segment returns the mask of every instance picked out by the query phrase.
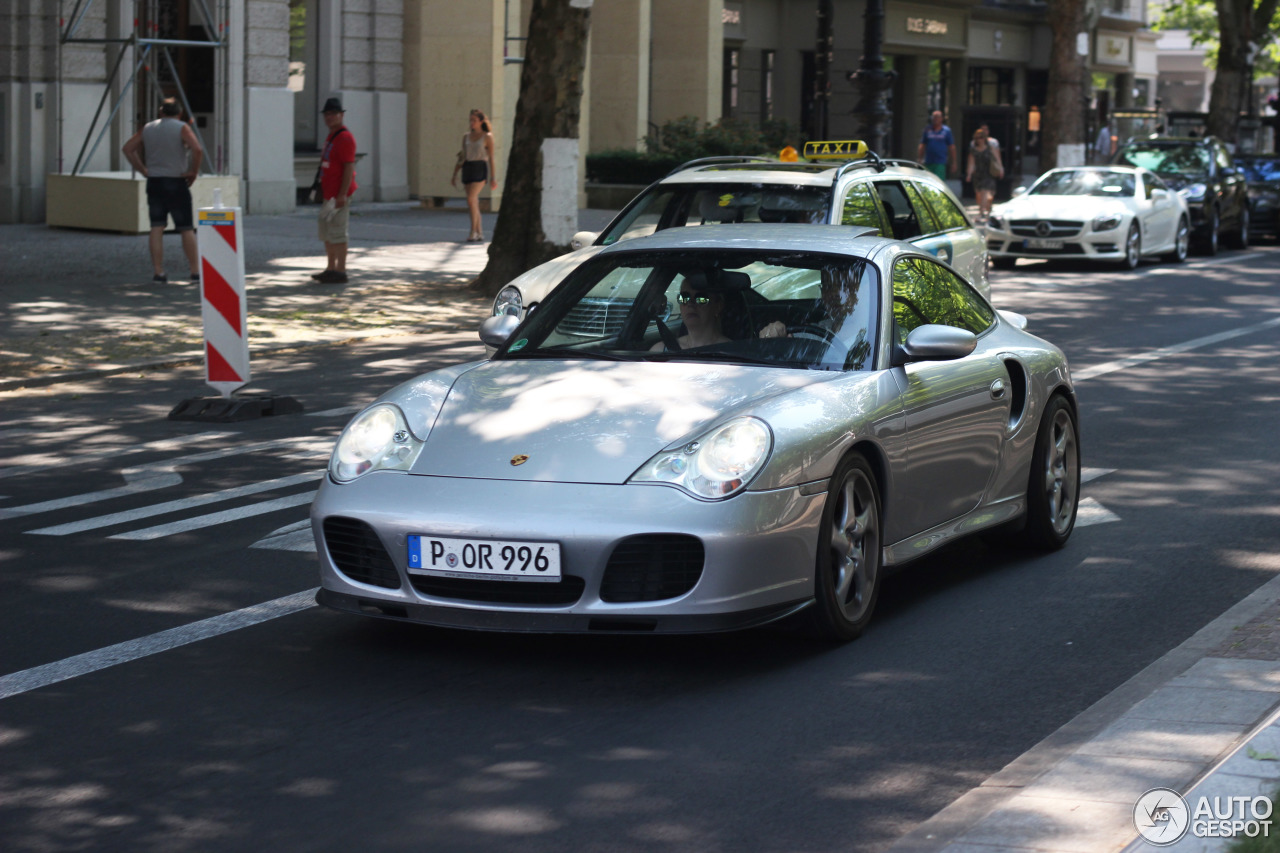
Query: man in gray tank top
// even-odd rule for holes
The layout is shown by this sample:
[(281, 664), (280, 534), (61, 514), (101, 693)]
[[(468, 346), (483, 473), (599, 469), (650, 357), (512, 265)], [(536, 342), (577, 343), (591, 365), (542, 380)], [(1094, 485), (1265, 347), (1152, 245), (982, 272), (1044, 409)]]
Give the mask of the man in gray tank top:
[(163, 262), (163, 236), (169, 216), (180, 235), (184, 252), (189, 264), (191, 282), (200, 282), (196, 240), (193, 228), (192, 200), (189, 188), (195, 181), (203, 158), (203, 151), (190, 125), (180, 120), (181, 110), (174, 98), (162, 101), (159, 118), (147, 124), (124, 144), (123, 153), (136, 170), (146, 177), (146, 188), (149, 212), (150, 230), (149, 248), (154, 269), (153, 283), (167, 283)]

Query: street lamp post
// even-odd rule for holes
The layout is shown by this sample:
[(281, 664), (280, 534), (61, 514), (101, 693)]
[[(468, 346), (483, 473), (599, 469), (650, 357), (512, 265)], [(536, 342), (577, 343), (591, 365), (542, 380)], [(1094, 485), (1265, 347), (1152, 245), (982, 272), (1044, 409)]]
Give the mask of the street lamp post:
[(883, 0), (866, 0), (864, 35), (864, 52), (857, 71), (849, 73), (849, 79), (856, 87), (858, 97), (854, 110), (859, 138), (866, 142), (870, 149), (878, 153), (883, 150), (889, 120), (893, 114), (885, 101), (885, 92), (892, 85), (895, 75), (893, 71), (885, 71), (882, 50), (884, 31), (884, 13)]

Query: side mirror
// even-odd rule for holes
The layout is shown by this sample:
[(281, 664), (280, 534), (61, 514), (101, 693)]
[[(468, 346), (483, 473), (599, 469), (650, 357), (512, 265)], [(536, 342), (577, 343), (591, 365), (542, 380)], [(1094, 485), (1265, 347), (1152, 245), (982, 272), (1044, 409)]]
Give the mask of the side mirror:
[(1012, 192), (1012, 197), (1015, 198), (1025, 194), (1027, 191), (1027, 187), (1016, 187)]
[(899, 365), (917, 361), (935, 361), (959, 359), (972, 353), (976, 347), (977, 339), (973, 333), (956, 327), (933, 324), (927, 324), (916, 328), (909, 333), (904, 343), (898, 347), (894, 362)]
[(1151, 190), (1151, 201), (1163, 201), (1169, 197), (1169, 190)]
[(594, 243), (599, 236), (597, 232), (581, 231), (574, 234), (570, 241), (570, 246), (572, 250), (577, 250)]
[(503, 314), (490, 317), (483, 322), (479, 331), (479, 336), (482, 342), (488, 346), (498, 348), (505, 344), (520, 323), (520, 319), (512, 315)]

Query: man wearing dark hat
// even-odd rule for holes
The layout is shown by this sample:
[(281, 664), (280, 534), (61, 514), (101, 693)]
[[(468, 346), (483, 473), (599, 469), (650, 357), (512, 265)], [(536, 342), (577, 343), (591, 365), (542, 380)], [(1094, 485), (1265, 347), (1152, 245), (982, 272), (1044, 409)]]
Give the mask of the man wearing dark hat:
[(323, 107), (323, 118), (330, 131), (322, 152), (320, 171), (321, 192), (323, 201), (319, 218), (319, 236), (326, 248), (327, 268), (311, 277), (321, 283), (344, 283), (348, 281), (345, 268), (349, 233), (349, 200), (357, 188), (355, 177), (356, 143), (353, 135), (343, 123), (344, 112), (340, 99), (330, 96)]

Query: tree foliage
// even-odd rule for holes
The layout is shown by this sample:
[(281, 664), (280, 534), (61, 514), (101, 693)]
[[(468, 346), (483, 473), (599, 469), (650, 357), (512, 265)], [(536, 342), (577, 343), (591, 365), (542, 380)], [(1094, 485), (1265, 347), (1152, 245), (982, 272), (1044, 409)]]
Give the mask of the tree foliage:
[[(1188, 30), (1194, 44), (1206, 47), (1206, 66), (1217, 68), (1220, 45), (1218, 12), (1214, 0), (1188, 0), (1165, 6), (1157, 20), (1152, 23), (1153, 30)], [(1273, 2), (1273, 10), (1266, 28), (1257, 35), (1260, 48), (1254, 63), (1254, 79), (1276, 75), (1280, 69), (1280, 10), (1276, 10)], [(1254, 8), (1257, 13), (1263, 4), (1255, 0)]]

